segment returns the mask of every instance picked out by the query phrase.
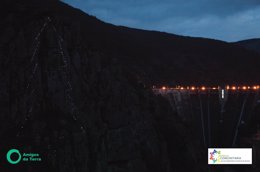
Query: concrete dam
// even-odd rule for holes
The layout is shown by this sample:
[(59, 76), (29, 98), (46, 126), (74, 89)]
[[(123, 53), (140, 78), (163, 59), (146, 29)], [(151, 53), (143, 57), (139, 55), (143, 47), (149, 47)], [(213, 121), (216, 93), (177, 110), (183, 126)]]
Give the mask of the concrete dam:
[(183, 87), (177, 88), (169, 88), (163, 87), (158, 89), (156, 88), (153, 89), (154, 94), (164, 96), (168, 101), (173, 109), (187, 126), (190, 128), (194, 136), (198, 139), (200, 143), (205, 149), (210, 148), (253, 148), (253, 160), (258, 167), (259, 165), (260, 159), (257, 160), (256, 157), (260, 157), (260, 96), (258, 87), (242, 87), (239, 89), (234, 87), (230, 88), (229, 87), (225, 88), (216, 87), (209, 89), (205, 87), (198, 89), (192, 87), (188, 89)]

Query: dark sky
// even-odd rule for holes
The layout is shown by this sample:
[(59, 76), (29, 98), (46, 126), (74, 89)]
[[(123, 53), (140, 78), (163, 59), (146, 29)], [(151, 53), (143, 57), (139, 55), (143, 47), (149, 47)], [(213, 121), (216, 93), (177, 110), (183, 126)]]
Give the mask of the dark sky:
[(260, 0), (65, 0), (63, 1), (92, 15), (93, 15), (102, 20), (109, 23), (143, 29), (163, 31), (176, 34), (189, 36), (213, 38), (228, 41), (235, 41), (252, 38), (260, 38)]

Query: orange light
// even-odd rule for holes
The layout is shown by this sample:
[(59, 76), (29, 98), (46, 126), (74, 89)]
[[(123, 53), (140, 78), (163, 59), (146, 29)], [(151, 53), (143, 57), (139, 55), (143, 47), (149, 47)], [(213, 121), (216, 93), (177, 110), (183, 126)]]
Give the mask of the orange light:
[(181, 90), (184, 90), (184, 87), (181, 87)]
[(246, 90), (248, 88), (245, 86), (243, 86), (243, 90)]
[(161, 88), (164, 90), (166, 90), (166, 87), (164, 86)]
[(215, 90), (218, 88), (214, 87), (211, 89)]
[(230, 88), (229, 86), (226, 87), (228, 91)]
[(253, 89), (256, 90), (257, 88), (257, 86), (254, 86)]
[(203, 90), (206, 90), (206, 88), (204, 87), (200, 88)]
[(196, 88), (195, 87), (191, 87), (191, 90), (195, 90)]
[(236, 87), (234, 86), (233, 85), (232, 90), (236, 90)]

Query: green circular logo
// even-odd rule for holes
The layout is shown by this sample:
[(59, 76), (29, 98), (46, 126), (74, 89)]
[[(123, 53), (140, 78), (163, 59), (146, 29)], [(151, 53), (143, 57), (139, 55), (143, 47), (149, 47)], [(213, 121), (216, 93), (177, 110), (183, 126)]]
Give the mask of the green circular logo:
[[(7, 160), (10, 164), (17, 164), (21, 161), (21, 157), (22, 158), (20, 153), (19, 150), (15, 149), (10, 149), (12, 150), (9, 150), (6, 156)], [(18, 159), (14, 161), (14, 160), (11, 159), (12, 154), (17, 154), (18, 155)]]

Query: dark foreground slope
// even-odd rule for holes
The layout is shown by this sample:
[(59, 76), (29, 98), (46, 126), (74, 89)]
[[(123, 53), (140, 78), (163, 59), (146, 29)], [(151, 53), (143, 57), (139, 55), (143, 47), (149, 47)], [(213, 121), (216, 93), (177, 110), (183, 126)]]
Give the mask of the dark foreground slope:
[[(0, 165), (0, 171), (39, 172), (127, 172), (178, 172), (195, 170), (202, 171), (206, 156), (202, 161), (202, 147), (189, 138), (190, 132), (182, 124), (165, 100), (154, 96), (137, 81), (135, 76), (111, 54), (107, 55), (105, 44), (109, 45), (114, 39), (106, 38), (101, 34), (109, 35), (115, 27), (110, 25), (105, 25), (93, 18), (75, 10), (57, 1), (7, 1), (1, 7), (0, 48)], [(21, 162), (17, 165), (10, 165), (5, 159), (6, 152), (11, 148), (15, 148), (27, 153), (38, 153), (42, 158), (43, 162)], [(104, 27), (112, 30), (107, 33), (103, 33)]]

